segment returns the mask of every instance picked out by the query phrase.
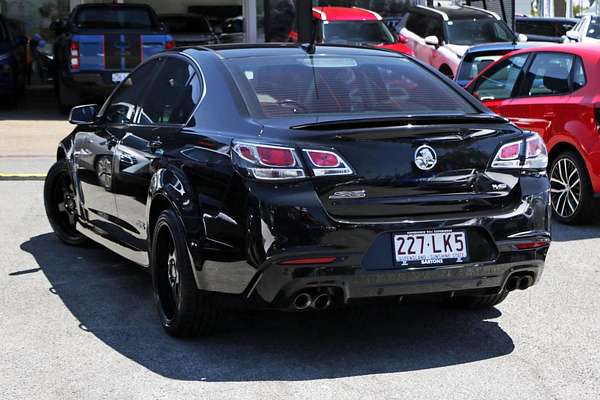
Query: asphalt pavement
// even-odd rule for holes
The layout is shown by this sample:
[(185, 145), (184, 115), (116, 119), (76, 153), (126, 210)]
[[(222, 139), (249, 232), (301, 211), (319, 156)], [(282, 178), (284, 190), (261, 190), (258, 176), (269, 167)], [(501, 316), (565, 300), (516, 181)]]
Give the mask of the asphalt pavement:
[(489, 311), (453, 311), (435, 302), (408, 302), (390, 308), (369, 307), (352, 311), (317, 314), (254, 312), (237, 313), (227, 318), (216, 336), (181, 341), (167, 337), (158, 324), (148, 273), (100, 247), (75, 248), (62, 245), (51, 232), (43, 211), (42, 182), (4, 181), (0, 183), (0, 300), (0, 399), (320, 399), (595, 399), (600, 398), (600, 224), (584, 227), (554, 226), (554, 238), (542, 283), (529, 290), (512, 293), (504, 303)]

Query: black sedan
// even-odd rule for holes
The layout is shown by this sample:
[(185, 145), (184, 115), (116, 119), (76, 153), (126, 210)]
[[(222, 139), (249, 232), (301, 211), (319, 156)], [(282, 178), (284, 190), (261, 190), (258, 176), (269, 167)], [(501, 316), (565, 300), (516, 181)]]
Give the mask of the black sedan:
[(504, 300), (511, 290), (528, 288), (540, 279), (550, 241), (549, 216), (549, 183), (545, 173), (547, 158), (544, 142), (536, 134), (522, 131), (485, 108), (438, 73), (411, 58), (381, 50), (338, 46), (285, 45), (237, 45), (175, 50), (150, 58), (125, 79), (101, 108), (89, 105), (73, 108), (70, 120), (78, 127), (59, 144), (56, 163), (49, 171), (44, 188), (46, 211), (54, 231), (66, 244), (79, 245), (94, 241), (151, 270), (160, 320), (168, 333), (178, 337), (209, 333), (223, 310), (240, 305), (292, 310), (323, 310), (368, 299), (395, 300), (414, 294), (442, 294), (454, 305), (489, 308)]

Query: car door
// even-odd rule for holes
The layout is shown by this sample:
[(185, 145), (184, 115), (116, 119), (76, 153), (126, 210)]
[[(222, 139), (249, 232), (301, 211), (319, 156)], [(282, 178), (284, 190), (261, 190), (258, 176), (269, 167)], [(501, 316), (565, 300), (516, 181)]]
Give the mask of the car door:
[(514, 101), (521, 102), (527, 106), (528, 120), (520, 123), (521, 127), (537, 132), (548, 142), (551, 136), (557, 132), (562, 132), (566, 130), (565, 125), (570, 119), (570, 101), (573, 84), (571, 77), (576, 58), (572, 54), (553, 52), (536, 52), (524, 75), (523, 84), (518, 95), (519, 99)]
[(182, 144), (183, 139), (179, 134), (200, 100), (203, 88), (198, 70), (183, 56), (172, 55), (165, 58), (163, 63), (146, 92), (135, 117), (136, 122), (116, 145), (114, 157), (114, 178), (116, 186), (115, 194), (119, 217), (125, 229), (125, 240), (130, 246), (143, 251), (147, 250), (146, 204), (151, 178), (158, 169), (162, 158), (178, 151)]
[(521, 53), (498, 62), (486, 70), (468, 86), (468, 91), (478, 98), (490, 109), (500, 115), (508, 118), (512, 121), (518, 124), (522, 119), (527, 117), (527, 106), (514, 101), (514, 97), (518, 91), (529, 56), (529, 53)]
[(115, 186), (114, 177), (114, 154), (117, 143), (128, 131), (136, 111), (136, 101), (147, 86), (152, 76), (152, 71), (156, 66), (156, 62), (150, 62), (137, 70), (118, 88), (100, 113), (98, 123), (88, 126), (81, 126), (74, 139), (74, 155), (77, 168), (77, 174), (79, 185), (79, 192), (88, 222), (92, 224), (112, 239), (119, 241), (122, 225), (119, 220), (114, 194)]

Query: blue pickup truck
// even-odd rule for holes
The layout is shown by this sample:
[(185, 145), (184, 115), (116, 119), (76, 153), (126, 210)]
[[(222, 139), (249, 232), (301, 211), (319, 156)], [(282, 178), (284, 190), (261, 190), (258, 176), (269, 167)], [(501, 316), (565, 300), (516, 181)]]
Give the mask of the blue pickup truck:
[(127, 76), (129, 72), (145, 59), (174, 46), (173, 40), (150, 6), (134, 4), (98, 4), (80, 4), (71, 13), (67, 20), (54, 23), (53, 27), (58, 37), (54, 46), (54, 57), (56, 64), (55, 90), (61, 111), (66, 112), (73, 106), (91, 99), (97, 100), (105, 98), (113, 89), (120, 82)]

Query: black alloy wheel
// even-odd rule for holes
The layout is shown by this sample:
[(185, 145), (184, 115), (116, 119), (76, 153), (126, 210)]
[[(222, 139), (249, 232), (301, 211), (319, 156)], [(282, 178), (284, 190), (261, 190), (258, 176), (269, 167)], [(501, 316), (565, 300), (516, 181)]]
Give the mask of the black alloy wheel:
[(218, 319), (218, 311), (210, 297), (197, 289), (187, 248), (183, 226), (176, 214), (171, 210), (165, 210), (160, 215), (155, 226), (152, 243), (151, 264), (155, 302), (157, 306), (162, 326), (169, 335), (176, 337), (190, 337), (209, 334), (214, 330)]
[(71, 178), (66, 160), (58, 160), (50, 169), (45, 180), (44, 191), (44, 200), (46, 213), (50, 223), (54, 231), (61, 241), (67, 244), (76, 246), (86, 244), (88, 239), (76, 230), (77, 213), (76, 198), (73, 182)]

